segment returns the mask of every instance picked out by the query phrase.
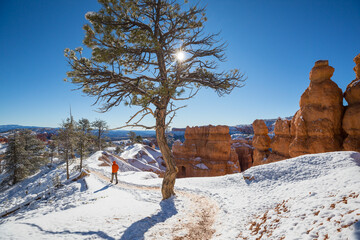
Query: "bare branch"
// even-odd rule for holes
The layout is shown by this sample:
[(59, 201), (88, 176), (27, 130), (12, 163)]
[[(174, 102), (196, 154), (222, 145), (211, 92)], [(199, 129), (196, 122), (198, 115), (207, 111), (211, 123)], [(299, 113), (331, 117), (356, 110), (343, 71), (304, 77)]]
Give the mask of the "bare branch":
[(184, 105), (175, 109), (173, 109), (173, 105), (174, 106), (172, 102), (171, 105), (171, 106), (169, 111), (167, 111), (167, 115), (180, 109), (183, 108), (187, 107), (187, 105)]
[(145, 111), (146, 111), (148, 112), (144, 113), (140, 120), (135, 123), (139, 123), (146, 115), (151, 114), (152, 114), (153, 118), (154, 117), (154, 113), (153, 113), (152, 109), (151, 109), (147, 107), (146, 107), (142, 109), (133, 115), (126, 123), (127, 124), (128, 124), (139, 114)]
[(130, 125), (126, 125), (119, 127), (111, 129), (109, 130), (117, 130), (122, 129), (128, 127), (140, 127), (146, 129), (156, 129), (156, 126), (151, 126), (151, 127), (139, 124), (128, 124)]
[(192, 98), (199, 92), (200, 88), (197, 88), (195, 92), (195, 93), (192, 94), (192, 90), (194, 89), (191, 89), (191, 92), (190, 92), (188, 97), (184, 98), (178, 98), (172, 97), (173, 100), (179, 100), (177, 101), (187, 100)]

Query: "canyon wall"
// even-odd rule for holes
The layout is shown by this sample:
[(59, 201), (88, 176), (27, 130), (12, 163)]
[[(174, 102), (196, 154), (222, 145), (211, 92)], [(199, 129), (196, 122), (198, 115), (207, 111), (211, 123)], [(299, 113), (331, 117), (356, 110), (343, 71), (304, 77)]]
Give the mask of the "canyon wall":
[(177, 177), (194, 177), (217, 176), (240, 172), (240, 168), (238, 160), (238, 156), (235, 149), (231, 148), (231, 139), (228, 126), (210, 126), (194, 127), (187, 127), (185, 131), (185, 139), (184, 143), (177, 141), (173, 144), (172, 149), (176, 164), (179, 170)]

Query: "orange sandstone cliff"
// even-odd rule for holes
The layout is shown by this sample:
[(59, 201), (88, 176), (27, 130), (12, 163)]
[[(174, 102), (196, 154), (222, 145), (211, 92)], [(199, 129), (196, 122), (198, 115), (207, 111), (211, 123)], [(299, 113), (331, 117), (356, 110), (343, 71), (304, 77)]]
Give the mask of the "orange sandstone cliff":
[(231, 139), (228, 126), (210, 126), (192, 127), (187, 127), (185, 131), (185, 139), (184, 143), (177, 141), (173, 144), (172, 149), (176, 164), (179, 170), (177, 177), (194, 177), (217, 176), (233, 173), (237, 173), (240, 172), (238, 157), (235, 150), (231, 148)]

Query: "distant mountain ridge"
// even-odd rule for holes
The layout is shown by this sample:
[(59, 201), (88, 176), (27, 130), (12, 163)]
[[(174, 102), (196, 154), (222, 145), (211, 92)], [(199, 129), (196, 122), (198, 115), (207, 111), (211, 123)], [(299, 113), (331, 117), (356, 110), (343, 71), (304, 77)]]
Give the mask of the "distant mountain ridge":
[[(114, 141), (115, 140), (120, 140), (128, 138), (128, 133), (131, 131), (143, 137), (156, 137), (155, 131), (141, 130), (110, 130), (104, 135)], [(59, 128), (42, 127), (34, 126), (26, 126), (11, 124), (7, 125), (0, 125), (0, 134), (10, 131), (18, 129), (29, 129), (38, 133), (55, 133)], [(253, 134), (252, 124), (240, 124), (235, 126), (229, 126), (230, 134), (240, 133), (243, 134)], [(273, 134), (275, 123), (278, 118), (273, 119), (263, 119), (265, 123), (269, 130), (269, 134)], [(175, 136), (183, 136), (186, 128), (172, 128), (172, 131)], [(282, 118), (283, 119), (291, 120), (293, 116)]]
[(26, 126), (18, 125), (12, 124), (14, 125), (0, 125), (0, 132), (5, 132), (17, 129), (43, 129), (47, 127), (30, 126)]
[[(59, 128), (42, 127), (34, 126), (26, 126), (18, 125), (12, 124), (14, 125), (0, 125), (0, 134), (8, 132), (13, 130), (17, 130), (28, 129), (33, 131), (37, 133), (51, 133), (56, 134)], [(128, 133), (131, 131), (135, 132), (136, 134), (141, 136), (144, 137), (155, 137), (155, 131), (151, 131), (133, 130), (110, 130), (104, 135), (114, 141), (115, 140), (119, 140), (123, 139), (128, 138)]]

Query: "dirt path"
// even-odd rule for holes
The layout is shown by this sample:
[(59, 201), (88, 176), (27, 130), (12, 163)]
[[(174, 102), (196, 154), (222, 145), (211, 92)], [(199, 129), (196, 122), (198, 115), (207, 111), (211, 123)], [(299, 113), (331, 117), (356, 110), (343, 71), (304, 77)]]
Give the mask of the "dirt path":
[[(179, 214), (175, 215), (176, 220), (176, 224), (172, 224), (171, 228), (163, 227), (161, 231), (150, 237), (157, 240), (157, 236), (172, 236), (172, 240), (207, 240), (211, 238), (216, 231), (212, 228), (218, 209), (216, 202), (205, 196), (185, 191), (177, 190), (176, 193), (180, 198), (186, 198), (189, 206), (186, 206), (186, 213)], [(160, 187), (154, 187), (140, 186), (119, 182), (116, 186), (120, 188), (150, 191), (158, 191), (160, 195)], [(107, 182), (109, 182), (110, 179), (101, 173), (96, 171), (89, 171), (93, 174)], [(167, 223), (158, 223), (162, 225)], [(184, 228), (186, 233), (184, 235)]]
[(193, 205), (189, 207), (189, 215), (186, 215), (189, 217), (188, 221), (182, 221), (186, 222), (178, 225), (173, 228), (173, 233), (180, 231), (184, 228), (188, 230), (187, 234), (185, 236), (177, 237), (172, 238), (175, 240), (181, 240), (185, 239), (192, 240), (206, 240), (210, 239), (215, 232), (212, 228), (218, 209), (217, 204), (212, 200), (204, 196), (186, 192), (182, 191), (178, 193), (190, 199), (191, 199), (191, 205)]

